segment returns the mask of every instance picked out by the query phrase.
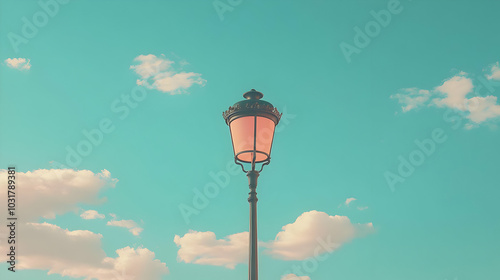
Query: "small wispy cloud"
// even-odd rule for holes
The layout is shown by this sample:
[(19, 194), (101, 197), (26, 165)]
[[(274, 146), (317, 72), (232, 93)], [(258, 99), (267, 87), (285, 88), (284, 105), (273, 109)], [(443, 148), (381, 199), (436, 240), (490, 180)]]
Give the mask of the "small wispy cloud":
[(138, 236), (143, 230), (142, 228), (138, 227), (136, 222), (132, 220), (111, 220), (113, 221), (108, 221), (107, 224), (109, 226), (113, 226), (127, 228), (133, 235)]
[(104, 219), (106, 215), (98, 213), (98, 211), (94, 210), (88, 210), (84, 212), (80, 215), (81, 218), (89, 220), (90, 219)]
[(363, 211), (369, 208), (367, 207), (369, 206), (361, 206), (356, 208), (359, 209), (357, 210)]
[(491, 66), (490, 70), (490, 74), (488, 76), (487, 74), (487, 79), (492, 80), (500, 80), (500, 63), (498, 62), (497, 62)]
[(402, 89), (400, 93), (395, 94), (390, 97), (393, 99), (397, 99), (402, 106), (402, 111), (407, 112), (411, 110), (419, 107), (429, 100), (430, 96), (430, 92), (427, 90), (422, 90), (415, 88), (409, 88), (405, 89)]
[(26, 71), (30, 69), (31, 68), (30, 59), (22, 58), (7, 58), (5, 61), (6, 65), (11, 68), (19, 70), (24, 70)]
[(347, 206), (349, 206), (350, 203), (357, 200), (356, 198), (352, 197), (351, 198), (347, 198), (344, 204)]
[[(207, 81), (201, 78), (201, 74), (192, 72), (186, 72), (180, 71), (174, 67), (175, 62), (166, 58), (163, 54), (159, 57), (152, 54), (146, 55), (138, 55), (134, 60), (137, 64), (129, 66), (141, 77), (136, 82), (138, 85), (157, 90), (170, 93), (171, 95), (178, 94), (185, 94), (189, 88), (195, 84), (202, 86), (204, 86)], [(182, 67), (188, 64), (186, 61), (182, 60), (178, 63)]]

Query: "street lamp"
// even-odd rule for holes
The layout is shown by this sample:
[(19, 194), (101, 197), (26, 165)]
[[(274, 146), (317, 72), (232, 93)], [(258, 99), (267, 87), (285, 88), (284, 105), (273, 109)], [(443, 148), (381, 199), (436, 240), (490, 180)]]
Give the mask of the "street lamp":
[[(235, 159), (235, 163), (241, 166), (243, 172), (247, 173), (250, 191), (248, 201), (250, 205), (250, 220), (249, 265), (249, 280), (258, 280), (258, 262), (257, 239), (257, 210), (256, 205), (258, 200), (256, 191), (257, 183), (257, 179), (264, 166), (270, 163), (270, 156), (273, 140), (275, 128), (279, 121), (282, 115), (271, 103), (261, 100), (263, 94), (253, 89), (243, 94), (244, 100), (236, 103), (223, 113), (223, 116), (230, 129)], [(246, 170), (244, 164), (250, 164), (250, 170)], [(261, 164), (260, 170), (256, 170), (256, 164)]]

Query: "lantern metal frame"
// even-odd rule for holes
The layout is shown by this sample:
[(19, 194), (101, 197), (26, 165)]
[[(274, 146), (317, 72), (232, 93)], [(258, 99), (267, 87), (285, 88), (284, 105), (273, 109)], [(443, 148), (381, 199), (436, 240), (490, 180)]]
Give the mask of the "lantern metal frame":
[[(257, 132), (257, 117), (263, 117), (271, 120), (275, 123), (275, 127), (277, 126), (282, 115), (272, 104), (261, 99), (264, 94), (253, 89), (243, 94), (245, 100), (238, 102), (222, 113), (228, 127), (235, 120), (244, 117), (254, 117), (254, 124), (253, 149), (236, 152), (234, 145), (232, 131), (231, 134), (231, 139), (233, 146), (233, 151), (235, 155), (235, 163), (241, 166), (243, 172), (255, 171), (255, 164), (262, 163), (259, 173), (266, 165), (270, 164), (271, 155), (265, 152), (256, 150)], [(238, 156), (245, 153), (253, 153), (253, 159), (250, 161), (246, 161), (238, 158)], [(256, 157), (257, 153), (266, 155), (266, 159), (258, 161), (256, 161)], [(251, 163), (251, 170), (246, 171), (243, 163)], [(274, 141), (274, 129), (273, 132), (273, 138), (271, 141), (270, 152)]]

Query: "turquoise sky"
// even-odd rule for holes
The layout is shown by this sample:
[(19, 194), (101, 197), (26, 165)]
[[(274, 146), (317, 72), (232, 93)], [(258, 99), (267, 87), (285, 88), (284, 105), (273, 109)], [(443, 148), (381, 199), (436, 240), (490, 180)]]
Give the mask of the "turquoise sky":
[[(237, 1), (91, 1), (76, 0), (57, 4), (59, 8), (31, 37), (12, 45), (12, 32), (23, 38), (24, 17), (32, 23), (35, 13), (46, 13), (37, 1), (3, 0), (0, 5), (0, 169), (13, 165), (21, 172), (65, 167), (98, 173), (106, 168), (117, 181), (115, 188), (104, 188), (99, 195), (108, 199), (99, 205), (77, 204), (83, 210), (92, 209), (106, 215), (105, 219), (84, 220), (71, 211), (50, 219), (38, 219), (69, 230), (86, 230), (102, 234), (102, 247), (108, 257), (116, 257), (115, 250), (128, 246), (148, 248), (171, 272), (160, 279), (247, 279), (247, 263), (239, 264), (232, 270), (223, 266), (192, 264), (178, 259), (178, 247), (174, 242), (175, 235), (184, 236), (190, 230), (215, 233), (218, 240), (248, 230), (247, 178), (242, 172), (229, 176), (229, 183), (196, 215), (190, 215), (188, 224), (178, 207), (192, 204), (195, 192), (214, 180), (210, 172), (225, 172), (233, 157), (229, 131), (221, 115), (227, 107), (242, 99), (242, 93), (254, 88), (284, 114), (275, 134), (271, 164), (260, 174), (258, 190), (259, 240), (272, 241), (285, 225), (294, 223), (300, 215), (311, 210), (348, 217), (353, 224), (373, 223), (373, 232), (346, 242), (310, 271), (299, 275), (315, 280), (404, 280), (500, 279), (500, 223), (498, 217), (500, 151), (497, 107), (493, 105), (486, 120), (473, 122), (469, 111), (433, 101), (445, 92), (435, 89), (455, 76), (469, 80), (478, 94), (468, 93), (467, 98), (474, 96), (500, 97), (500, 84), (493, 74), (500, 59), (498, 28), (499, 1), (265, 1), (259, 0)], [(150, 55), (173, 62), (171, 70), (177, 73), (195, 73), (193, 84), (175, 92), (136, 83), (142, 77), (129, 66), (141, 64), (135, 57)], [(96, 129), (103, 120), (113, 127), (81, 162), (72, 166), (67, 160), (67, 147), (74, 149), (85, 137), (82, 131)], [(295, 265), (301, 266), (305, 261), (275, 259), (260, 248), (260, 279), (279, 279)], [(21, 270), (12, 275), (5, 263), (0, 265), (1, 279), (76, 279), (37, 269)], [(112, 212), (121, 220), (134, 220), (143, 230), (138, 237), (121, 228), (106, 226)], [(114, 101), (123, 106), (122, 95), (130, 95), (134, 90), (148, 93), (126, 114), (113, 109)], [(398, 171), (401, 160), (410, 162), (412, 154), (425, 156), (407, 178)], [(428, 156), (415, 142), (432, 138), (433, 132), (441, 135)], [(7, 58), (28, 58), (31, 69), (16, 69), (8, 66)], [(357, 27), (366, 33), (367, 25), (373, 36), (356, 46)], [(382, 25), (372, 22), (382, 9), (391, 15)], [(402, 179), (389, 187), (387, 176)], [(429, 99), (403, 99), (400, 94)], [(415, 106), (404, 111), (409, 101)], [(345, 55), (346, 43), (352, 53)], [(347, 205), (347, 198), (357, 198)]]

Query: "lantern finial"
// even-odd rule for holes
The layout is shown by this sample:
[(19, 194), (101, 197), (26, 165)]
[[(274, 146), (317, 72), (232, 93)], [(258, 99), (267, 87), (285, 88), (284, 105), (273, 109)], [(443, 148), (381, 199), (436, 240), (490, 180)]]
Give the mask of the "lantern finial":
[(258, 100), (262, 98), (263, 96), (263, 94), (262, 93), (255, 90), (256, 89), (251, 89), (251, 90), (243, 94), (243, 97), (246, 99), (254, 99)]

